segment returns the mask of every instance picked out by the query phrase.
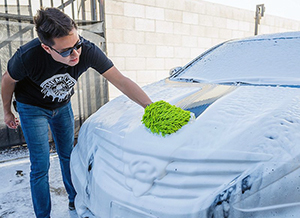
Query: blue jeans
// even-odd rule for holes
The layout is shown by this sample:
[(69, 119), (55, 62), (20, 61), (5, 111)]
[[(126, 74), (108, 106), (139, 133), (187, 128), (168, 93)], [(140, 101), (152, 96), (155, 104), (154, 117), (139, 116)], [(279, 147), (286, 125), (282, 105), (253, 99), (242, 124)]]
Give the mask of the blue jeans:
[(55, 110), (48, 110), (39, 107), (17, 102), (17, 109), (20, 116), (21, 125), (26, 142), (29, 150), (31, 166), (30, 178), (30, 182), (32, 198), (35, 213), (37, 218), (50, 218), (51, 204), (48, 173), (50, 165), (49, 153), (48, 123), (50, 126), (51, 130), (59, 158), (64, 185), (69, 196), (69, 201), (73, 203), (76, 193), (76, 192), (71, 181), (70, 168), (70, 157), (74, 142), (74, 118), (72, 109), (70, 103)]

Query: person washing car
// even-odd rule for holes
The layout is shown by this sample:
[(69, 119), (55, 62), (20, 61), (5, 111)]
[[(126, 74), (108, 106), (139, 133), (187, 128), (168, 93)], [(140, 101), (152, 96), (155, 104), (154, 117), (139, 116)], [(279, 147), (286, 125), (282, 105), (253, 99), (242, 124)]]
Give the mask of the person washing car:
[(74, 120), (70, 100), (73, 93), (73, 88), (81, 74), (91, 67), (96, 70), (110, 82), (131, 99), (144, 108), (152, 102), (145, 92), (135, 83), (121, 73), (98, 47), (78, 34), (75, 22), (68, 16), (56, 8), (47, 8), (38, 10), (34, 20), (35, 27), (38, 37), (19, 48), (9, 61), (7, 65), (7, 70), (2, 77), (2, 85), (1, 89), (4, 113), (4, 121), (9, 128), (16, 129), (19, 124), (11, 110), (12, 97), (14, 92), (17, 103), (17, 107), (24, 136), (29, 149), (31, 166), (30, 181), (32, 199), (35, 213), (38, 218), (50, 218), (51, 204), (48, 176), (49, 160), (48, 125), (50, 125), (60, 162), (63, 180), (69, 199), (69, 209), (73, 211), (76, 192), (72, 184), (70, 173), (70, 156), (74, 142)]

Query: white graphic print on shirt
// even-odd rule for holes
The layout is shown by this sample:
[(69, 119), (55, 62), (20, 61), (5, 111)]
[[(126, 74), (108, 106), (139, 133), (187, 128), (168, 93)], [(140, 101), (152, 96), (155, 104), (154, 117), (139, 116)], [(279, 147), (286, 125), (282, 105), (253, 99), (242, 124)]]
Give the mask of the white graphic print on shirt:
[(73, 78), (67, 73), (65, 74), (61, 74), (55, 75), (52, 77), (46, 80), (40, 85), (42, 88), (41, 92), (44, 94), (44, 99), (46, 96), (50, 96), (53, 98), (53, 102), (56, 98), (58, 98), (58, 102), (65, 100), (71, 95), (72, 89), (76, 83), (76, 80)]

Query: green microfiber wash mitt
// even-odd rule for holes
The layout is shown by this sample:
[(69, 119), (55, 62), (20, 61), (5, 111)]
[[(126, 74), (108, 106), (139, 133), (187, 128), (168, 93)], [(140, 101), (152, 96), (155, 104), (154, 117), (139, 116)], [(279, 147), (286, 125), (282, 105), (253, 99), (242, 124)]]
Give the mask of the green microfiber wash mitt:
[(193, 116), (193, 113), (184, 110), (180, 108), (170, 104), (162, 100), (153, 103), (149, 105), (145, 108), (145, 112), (142, 119), (142, 123), (153, 133), (161, 134), (163, 136), (174, 133), (178, 130), (183, 126), (187, 124)]

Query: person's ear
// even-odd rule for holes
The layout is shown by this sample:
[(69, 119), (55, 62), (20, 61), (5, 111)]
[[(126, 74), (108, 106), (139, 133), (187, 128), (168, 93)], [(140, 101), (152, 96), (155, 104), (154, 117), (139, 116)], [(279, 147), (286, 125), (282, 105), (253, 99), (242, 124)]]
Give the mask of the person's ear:
[(52, 49), (48, 46), (42, 43), (41, 44), (42, 48), (48, 53), (50, 54), (52, 52), (50, 50)]

